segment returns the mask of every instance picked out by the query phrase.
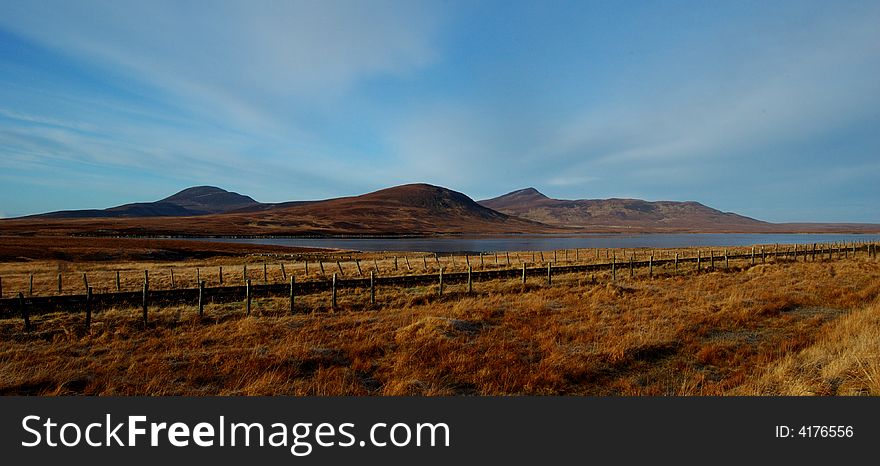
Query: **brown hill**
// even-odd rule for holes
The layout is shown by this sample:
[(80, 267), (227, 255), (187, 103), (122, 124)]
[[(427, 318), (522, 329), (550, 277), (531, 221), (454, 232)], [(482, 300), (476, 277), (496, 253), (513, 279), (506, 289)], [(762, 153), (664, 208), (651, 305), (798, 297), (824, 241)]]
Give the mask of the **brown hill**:
[(555, 231), (546, 225), (509, 216), (479, 205), (464, 194), (440, 187), (424, 184), (409, 184), (362, 195), (320, 201), (274, 204), (261, 204), (225, 213), (186, 217), (40, 219), (30, 218), (3, 220), (0, 224), (0, 233), (25, 234), (132, 235), (206, 236), (223, 235), (269, 236), (304, 235), (421, 235), (444, 234), (519, 233), (541, 233)]
[(53, 212), (31, 216), (37, 218), (104, 218), (127, 217), (165, 217), (202, 215), (226, 212), (258, 205), (258, 202), (247, 196), (210, 186), (199, 186), (185, 189), (173, 195), (155, 202), (144, 202), (127, 204), (105, 209), (71, 210)]
[(296, 201), (271, 204), (259, 203), (248, 197), (211, 187), (191, 188), (157, 202), (132, 204), (104, 210), (46, 214), (16, 219), (0, 220), (0, 235), (165, 236), (319, 236), (342, 235), (391, 236), (449, 234), (566, 233), (613, 232), (862, 233), (880, 233), (880, 224), (849, 224), (805, 223), (774, 224), (716, 210), (696, 202), (646, 201), (634, 199), (568, 200), (550, 199), (531, 187), (478, 203), (462, 193), (426, 184), (409, 184), (362, 195), (317, 201)]
[(773, 229), (772, 224), (736, 214), (719, 211), (696, 202), (657, 201), (653, 202), (635, 199), (562, 200), (549, 198), (533, 188), (525, 188), (496, 198), (480, 201), (481, 205), (507, 214), (559, 227), (571, 227), (596, 230), (675, 231), (737, 231), (742, 232)]

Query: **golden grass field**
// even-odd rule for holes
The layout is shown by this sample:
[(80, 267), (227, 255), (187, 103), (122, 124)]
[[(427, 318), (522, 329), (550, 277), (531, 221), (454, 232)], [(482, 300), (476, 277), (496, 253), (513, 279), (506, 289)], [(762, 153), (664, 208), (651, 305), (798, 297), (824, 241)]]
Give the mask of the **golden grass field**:
[[(716, 261), (716, 270), (695, 273), (693, 264), (683, 265), (677, 275), (668, 266), (649, 278), (642, 268), (633, 279), (621, 270), (615, 283), (608, 274), (556, 276), (550, 288), (541, 278), (530, 278), (525, 288), (516, 279), (475, 283), (475, 294), (467, 294), (465, 284), (447, 285), (443, 297), (437, 297), (436, 286), (378, 289), (376, 306), (370, 306), (367, 290), (341, 290), (336, 311), (330, 311), (328, 293), (300, 297), (294, 315), (289, 314), (287, 299), (258, 299), (250, 317), (245, 317), (242, 303), (209, 304), (201, 321), (194, 304), (151, 309), (150, 324), (144, 330), (138, 309), (110, 309), (95, 313), (90, 330), (84, 330), (82, 313), (55, 313), (32, 317), (33, 330), (25, 334), (20, 318), (0, 320), (0, 394), (173, 395), (502, 395), (525, 394), (627, 395), (744, 395), (799, 394), (836, 395), (879, 394), (880, 264), (861, 252), (860, 256), (812, 262), (774, 261), (753, 266), (740, 259), (727, 271)], [(177, 262), (95, 263), (11, 262), (0, 264), (6, 296), (24, 286), (27, 273), (48, 277), (34, 293), (51, 294), (59, 268), (74, 277), (85, 271), (104, 288), (114, 287), (115, 269), (129, 270), (124, 287), (136, 287), (145, 269), (151, 270), (151, 286), (170, 287), (169, 268), (178, 268), (176, 286), (194, 286), (194, 268), (231, 267), (229, 281), (241, 280), (240, 265), (247, 260), (254, 280), (262, 279), (262, 256)], [(354, 255), (364, 265), (376, 259), (382, 273), (393, 273), (393, 254)], [(301, 273), (302, 264), (287, 264), (289, 273)], [(580, 261), (596, 260), (594, 254), (581, 251)], [(410, 272), (398, 257), (398, 274)], [(654, 257), (672, 254), (657, 250)]]

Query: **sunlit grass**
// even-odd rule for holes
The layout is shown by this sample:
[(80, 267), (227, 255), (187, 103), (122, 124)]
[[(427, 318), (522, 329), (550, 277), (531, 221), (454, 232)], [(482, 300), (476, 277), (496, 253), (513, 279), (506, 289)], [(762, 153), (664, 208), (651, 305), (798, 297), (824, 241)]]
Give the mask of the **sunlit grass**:
[(90, 330), (84, 330), (82, 313), (56, 313), (33, 318), (34, 331), (23, 333), (21, 319), (0, 320), (0, 392), (8, 394), (289, 394), (352, 395), (557, 394), (629, 395), (786, 394), (877, 394), (878, 361), (876, 344), (878, 333), (877, 298), (880, 293), (880, 263), (860, 258), (853, 260), (779, 263), (700, 273), (657, 270), (652, 280), (643, 269), (634, 280), (622, 272), (613, 284), (608, 273), (554, 277), (553, 287), (533, 276), (525, 288), (516, 280), (477, 282), (472, 296), (463, 284), (448, 285), (440, 298), (436, 286), (377, 289), (377, 305), (370, 305), (368, 289), (342, 290), (335, 310), (330, 310), (328, 293), (298, 297), (295, 315), (289, 312), (287, 298), (255, 300), (251, 317), (244, 317), (244, 303), (208, 304), (200, 321), (195, 305), (153, 309), (145, 330), (138, 309), (112, 309), (95, 313)]

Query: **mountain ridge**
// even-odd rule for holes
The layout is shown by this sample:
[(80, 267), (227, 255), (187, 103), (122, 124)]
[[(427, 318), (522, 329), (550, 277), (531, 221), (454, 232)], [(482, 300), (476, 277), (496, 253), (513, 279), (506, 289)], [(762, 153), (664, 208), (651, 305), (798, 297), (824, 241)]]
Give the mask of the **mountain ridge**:
[(180, 191), (172, 195), (154, 202), (137, 202), (101, 209), (65, 210), (27, 216), (26, 218), (50, 218), (55, 219), (137, 217), (178, 217), (204, 215), (227, 212), (259, 204), (250, 197), (212, 186), (194, 186)]
[(365, 194), (321, 200), (260, 203), (249, 197), (210, 186), (198, 186), (186, 189), (155, 202), (127, 204), (102, 210), (63, 211), (0, 221), (0, 235), (155, 236), (392, 236), (417, 236), (473, 234), (688, 233), (880, 233), (880, 224), (789, 223), (774, 224), (711, 208), (695, 201), (649, 201), (622, 198), (567, 200), (553, 199), (530, 187), (478, 202), (464, 194), (447, 188), (423, 183), (414, 183), (382, 189)]
[(465, 194), (445, 188), (422, 183), (415, 183), (388, 188), (360, 195), (316, 201), (297, 201), (268, 204), (257, 203), (239, 209), (205, 215), (153, 217), (78, 217), (56, 218), (36, 217), (3, 220), (0, 224), (0, 231), (16, 231), (20, 234), (36, 234), (49, 231), (60, 234), (139, 236), (200, 236), (223, 235), (235, 236), (360, 235), (377, 236), (398, 235), (528, 233), (552, 231), (546, 225), (513, 217), (482, 206)]
[(650, 201), (622, 198), (565, 200), (549, 198), (534, 188), (524, 188), (494, 198), (478, 201), (482, 205), (506, 214), (544, 223), (551, 226), (575, 228), (612, 228), (623, 229), (634, 228), (681, 229), (710, 229), (737, 228), (752, 229), (771, 225), (768, 223), (734, 213), (717, 210), (695, 201)]

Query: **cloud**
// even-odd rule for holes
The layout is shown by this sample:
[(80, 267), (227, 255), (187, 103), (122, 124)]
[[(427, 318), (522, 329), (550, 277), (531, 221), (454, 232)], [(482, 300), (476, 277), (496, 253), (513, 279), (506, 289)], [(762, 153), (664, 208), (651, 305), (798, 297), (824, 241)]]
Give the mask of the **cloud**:
[(0, 26), (19, 35), (159, 89), (180, 100), (178, 104), (205, 117), (221, 112), (239, 127), (285, 129), (278, 121), (291, 105), (319, 104), (342, 97), (366, 79), (379, 76), (403, 76), (430, 64), (436, 56), (432, 40), (440, 15), (431, 5), (390, 2), (322, 2), (292, 1), (199, 3), (168, 1), (149, 2), (117, 1), (51, 2), (20, 2), (4, 6)]
[[(788, 192), (805, 189), (804, 178), (814, 176), (818, 167), (832, 167), (833, 179), (855, 180), (860, 171), (836, 171), (830, 157), (846, 157), (850, 165), (861, 166), (861, 160), (875, 156), (880, 144), (876, 135), (855, 137), (863, 146), (832, 153), (827, 144), (866, 121), (876, 120), (880, 91), (876, 78), (880, 73), (880, 9), (873, 8), (844, 10), (809, 18), (797, 27), (782, 27), (755, 19), (750, 30), (741, 27), (715, 33), (723, 37), (687, 45), (687, 54), (672, 46), (656, 59), (660, 66), (622, 74), (605, 96), (567, 112), (535, 111), (527, 97), (511, 95), (506, 108), (515, 108), (518, 97), (521, 111), (498, 112), (491, 102), (469, 101), (451, 111), (426, 104), (398, 127), (393, 144), (410, 173), (458, 180), (468, 192), (492, 194), (533, 184), (564, 197), (604, 197), (623, 194), (651, 198), (691, 199), (717, 203), (726, 210), (748, 211), (768, 202), (741, 195), (744, 186), (783, 185)], [(817, 180), (810, 188), (821, 194), (825, 182)], [(795, 200), (779, 198), (773, 200), (784, 206)], [(582, 87), (589, 87), (588, 75)], [(746, 32), (756, 37), (740, 37)]]
[[(69, 60), (54, 75), (32, 83), (30, 74), (0, 90), (4, 105), (0, 112), (1, 166), (15, 171), (64, 174), (94, 172), (177, 179), (182, 183), (203, 182), (236, 188), (268, 201), (336, 194), (337, 190), (372, 184), (350, 174), (379, 179), (378, 168), (357, 158), (364, 151), (345, 146), (326, 128), (348, 124), (338, 122), (361, 87), (377, 79), (407, 79), (436, 60), (435, 35), (444, 15), (432, 3), (271, 1), (267, 2), (176, 2), (92, 1), (78, 2), (48, 1), (5, 4), (0, 27)], [(32, 74), (45, 73), (45, 68), (27, 62), (14, 64)], [(68, 76), (84, 75), (94, 78), (84, 84)]]
[[(823, 195), (855, 200), (842, 189), (877, 173), (880, 54), (880, 8), (871, 4), (778, 3), (677, 8), (621, 5), (599, 15), (591, 5), (568, 10), (519, 6), (451, 8), (444, 3), (374, 1), (150, 2), (88, 0), (83, 2), (17, 2), (5, 4), (0, 27), (31, 47), (26, 54), (1, 55), (0, 165), (9, 173), (74, 183), (79, 175), (92, 174), (83, 186), (124, 176), (128, 183), (219, 184), (269, 201), (352, 194), (393, 184), (421, 181), (448, 186), (480, 199), (531, 185), (554, 197), (633, 197), (698, 200), (729, 211), (769, 213), (772, 221), (807, 196), (821, 209)], [(877, 185), (865, 181), (857, 196), (877, 198)], [(781, 207), (773, 213), (765, 209), (770, 195)], [(880, 215), (874, 206), (860, 218)], [(487, 14), (463, 18), (462, 10)]]

